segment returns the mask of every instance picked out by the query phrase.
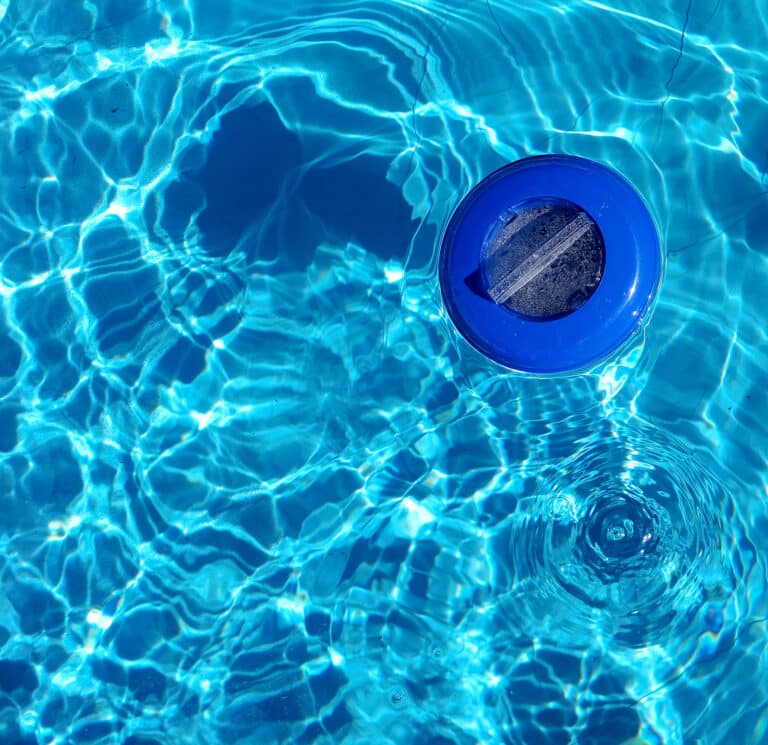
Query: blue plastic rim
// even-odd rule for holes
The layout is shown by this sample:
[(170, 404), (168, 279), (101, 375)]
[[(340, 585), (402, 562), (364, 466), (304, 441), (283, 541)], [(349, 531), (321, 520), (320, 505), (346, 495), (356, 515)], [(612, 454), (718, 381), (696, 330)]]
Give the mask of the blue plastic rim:
[[(650, 308), (661, 281), (663, 260), (658, 231), (644, 200), (626, 179), (602, 164), (576, 156), (548, 155), (525, 158), (496, 170), (473, 188), (456, 209), (443, 236), (439, 265), (440, 284), (444, 302), (452, 322), (469, 343), (495, 362), (516, 371), (545, 374), (572, 372), (588, 368), (618, 350), (639, 329)], [(597, 288), (580, 308), (562, 317), (544, 320), (527, 317), (493, 301), (487, 294), (474, 288), (470, 277), (477, 276), (484, 244), (503, 216), (521, 205), (538, 200), (576, 204), (596, 224), (604, 243), (604, 264)]]

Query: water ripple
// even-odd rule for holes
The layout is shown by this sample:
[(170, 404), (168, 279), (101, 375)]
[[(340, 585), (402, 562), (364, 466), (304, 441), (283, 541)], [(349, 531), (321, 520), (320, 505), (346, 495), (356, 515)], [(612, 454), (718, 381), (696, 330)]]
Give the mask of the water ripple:
[(509, 563), (515, 586), (504, 604), (529, 634), (569, 640), (569, 644), (583, 644), (596, 637), (606, 644), (636, 647), (663, 643), (668, 650), (706, 631), (720, 632), (705, 620), (728, 604), (745, 573), (744, 560), (752, 561), (754, 547), (745, 558), (743, 546), (731, 532), (736, 525), (734, 500), (717, 479), (690, 457), (682, 444), (661, 433), (619, 429), (614, 443), (594, 439), (585, 443), (553, 473), (543, 476), (536, 494), (527, 500), (526, 510), (509, 530)]

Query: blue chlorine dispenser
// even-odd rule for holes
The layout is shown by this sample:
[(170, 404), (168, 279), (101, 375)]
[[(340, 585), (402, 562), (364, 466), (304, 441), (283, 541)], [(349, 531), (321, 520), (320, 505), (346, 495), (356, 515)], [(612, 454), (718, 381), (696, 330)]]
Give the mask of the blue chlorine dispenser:
[(542, 374), (572, 372), (590, 367), (624, 345), (642, 325), (660, 285), (663, 261), (658, 231), (647, 207), (632, 185), (616, 172), (596, 162), (575, 156), (549, 155), (526, 158), (503, 167), (485, 178), (465, 197), (453, 215), (443, 237), (439, 263), (440, 284), (445, 305), (456, 328), (475, 348), (497, 363), (517, 371)]

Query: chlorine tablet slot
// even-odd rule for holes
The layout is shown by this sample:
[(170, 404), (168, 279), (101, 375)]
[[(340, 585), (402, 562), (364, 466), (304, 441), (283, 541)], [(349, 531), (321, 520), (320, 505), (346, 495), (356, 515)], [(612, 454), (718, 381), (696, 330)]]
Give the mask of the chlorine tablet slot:
[[(592, 228), (592, 222), (582, 214), (573, 219), (517, 266), (509, 266), (488, 289), (488, 294), (496, 304), (502, 304), (537, 277)], [(485, 262), (492, 260), (501, 248), (501, 242), (492, 253), (485, 258)], [(513, 237), (531, 218), (516, 228), (509, 237)]]

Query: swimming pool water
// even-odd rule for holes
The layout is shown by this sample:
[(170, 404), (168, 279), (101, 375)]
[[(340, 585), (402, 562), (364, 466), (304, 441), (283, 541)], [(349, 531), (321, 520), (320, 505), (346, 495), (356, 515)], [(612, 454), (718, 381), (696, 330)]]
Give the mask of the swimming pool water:
[[(768, 111), (768, 9), (756, 0), (444, 2), (288, 0), (282, 3), (118, 0), (0, 0), (0, 723), (3, 745), (211, 743), (584, 743), (768, 743), (767, 453)], [(520, 156), (561, 151), (596, 159), (625, 174), (644, 195), (660, 228), (668, 259), (662, 292), (642, 340), (580, 377), (537, 378), (509, 373), (473, 352), (452, 328), (441, 304), (435, 269), (441, 233), (462, 196), (489, 171)]]

